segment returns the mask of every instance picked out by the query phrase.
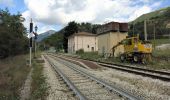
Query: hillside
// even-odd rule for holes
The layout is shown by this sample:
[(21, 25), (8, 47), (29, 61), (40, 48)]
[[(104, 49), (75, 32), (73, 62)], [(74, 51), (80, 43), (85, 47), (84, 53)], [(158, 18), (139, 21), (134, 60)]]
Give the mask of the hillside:
[(55, 33), (57, 31), (51, 30), (48, 31), (43, 33), (42, 33), (38, 35), (37, 40), (39, 42), (48, 37)]
[(145, 37), (144, 36), (144, 20), (148, 21), (147, 22), (147, 29), (148, 37), (149, 39), (153, 39), (153, 33), (154, 27), (155, 25), (155, 30), (156, 38), (168, 38), (170, 29), (167, 28), (167, 26), (170, 22), (170, 7), (166, 7), (168, 8), (165, 8), (158, 10), (145, 14), (142, 15), (135, 20), (129, 23), (129, 27), (130, 27), (129, 31), (129, 35), (131, 35), (132, 37), (133, 31), (134, 28), (134, 34), (140, 34), (141, 38)]
[(145, 14), (142, 15), (136, 19), (135, 18), (135, 23), (144, 21), (145, 20), (150, 19), (154, 19), (164, 17), (164, 14), (165, 16), (167, 12), (170, 11), (170, 7), (166, 7), (168, 8), (163, 8), (159, 10), (158, 10)]

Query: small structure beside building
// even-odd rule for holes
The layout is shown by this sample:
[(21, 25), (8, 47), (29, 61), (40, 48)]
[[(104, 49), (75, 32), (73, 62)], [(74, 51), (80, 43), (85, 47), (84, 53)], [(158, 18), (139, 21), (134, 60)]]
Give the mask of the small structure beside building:
[(98, 28), (97, 30), (98, 46), (98, 53), (101, 55), (103, 55), (107, 57), (109, 56), (113, 56), (118, 57), (119, 54), (124, 52), (124, 50), (123, 46), (120, 46), (115, 49), (114, 54), (113, 53), (112, 47), (116, 45), (119, 42), (124, 39), (128, 36), (128, 24), (126, 23), (111, 22), (106, 24), (105, 24)]
[(77, 32), (79, 33), (74, 33), (74, 34), (68, 37), (68, 53), (77, 53), (75, 52), (81, 49), (83, 49), (85, 53), (86, 52), (91, 52), (98, 51), (98, 43), (97, 39), (96, 34), (94, 34), (86, 32)]

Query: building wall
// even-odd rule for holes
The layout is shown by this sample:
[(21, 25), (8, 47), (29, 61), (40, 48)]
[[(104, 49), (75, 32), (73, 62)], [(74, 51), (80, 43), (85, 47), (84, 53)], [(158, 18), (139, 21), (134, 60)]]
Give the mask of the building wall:
[(75, 37), (74, 36), (70, 36), (68, 39), (68, 53), (70, 53), (74, 52), (75, 48)]
[[(126, 38), (127, 34), (128, 33), (113, 32), (109, 32), (107, 33), (98, 35), (98, 53), (100, 54), (111, 55), (109, 54), (113, 55), (112, 51), (112, 47), (122, 40)], [(122, 46), (120, 46), (116, 48), (115, 51), (114, 56), (117, 57), (120, 53), (124, 52), (124, 47)]]
[[(80, 35), (76, 36), (73, 36), (68, 38), (68, 52), (70, 53), (74, 53), (78, 50), (82, 49), (86, 52), (98, 51), (98, 47), (96, 46), (98, 46), (98, 42), (96, 36), (85, 36)], [(93, 51), (92, 49), (93, 46)]]

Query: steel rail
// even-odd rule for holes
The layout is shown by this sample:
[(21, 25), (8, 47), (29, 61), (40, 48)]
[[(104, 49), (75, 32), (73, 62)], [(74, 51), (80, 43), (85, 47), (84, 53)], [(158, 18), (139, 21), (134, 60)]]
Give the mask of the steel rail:
[[(162, 71), (154, 70), (143, 68), (135, 67), (127, 65), (118, 64), (108, 63), (104, 62), (100, 62), (92, 61), (94, 62), (104, 64), (113, 65), (123, 67), (129, 68), (142, 71), (145, 71), (157, 74), (165, 75), (170, 76), (170, 73), (168, 72)], [(86, 60), (88, 59), (83, 59)], [(89, 61), (90, 61), (90, 60), (89, 59)]]
[[(150, 77), (155, 79), (159, 79), (165, 81), (170, 81), (170, 73), (168, 72), (161, 71), (148, 69), (136, 67), (130, 66), (128, 65), (116, 64), (103, 62), (91, 60), (79, 58), (75, 58), (78, 59), (80, 59), (93, 62), (100, 64), (98, 65), (102, 65), (102, 66), (111, 68), (124, 71), (140, 75)], [(165, 76), (160, 76), (162, 75), (167, 75)], [(154, 73), (156, 74), (153, 74)]]
[(124, 71), (136, 74), (149, 77), (156, 79), (159, 79), (165, 81), (170, 81), (170, 77), (160, 76), (162, 75), (153, 74), (145, 72), (140, 72), (142, 71), (128, 69), (124, 67), (125, 68), (121, 67), (120, 67), (116, 65), (115, 67), (115, 65), (111, 65), (102, 63), (97, 63), (100, 65), (104, 66), (115, 69)]
[[(106, 82), (105, 82), (102, 80), (93, 76), (88, 73), (86, 73), (86, 72), (74, 67), (73, 65), (67, 63), (67, 64), (61, 60), (61, 59), (60, 57), (60, 61), (63, 62), (64, 65), (76, 71), (77, 72), (78, 72), (83, 75), (89, 78), (94, 81), (95, 81), (105, 87), (110, 91), (114, 91), (124, 97), (130, 100), (140, 100), (142, 99), (135, 96), (130, 93), (129, 93), (126, 91), (122, 89), (115, 86), (111, 85)], [(55, 57), (57, 56), (52, 56)]]
[(60, 69), (56, 67), (57, 66), (53, 64), (55, 63), (53, 63), (48, 59), (50, 58), (48, 58), (45, 56), (44, 56), (49, 63), (53, 68), (55, 71), (56, 72), (59, 74), (69, 87), (79, 98), (81, 100), (87, 100), (87, 99), (77, 88), (66, 76)]

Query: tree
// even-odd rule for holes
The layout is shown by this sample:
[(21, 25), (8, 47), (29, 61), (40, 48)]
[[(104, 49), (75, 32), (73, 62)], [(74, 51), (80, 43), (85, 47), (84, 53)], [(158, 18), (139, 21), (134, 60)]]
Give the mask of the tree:
[(63, 45), (64, 50), (67, 54), (68, 50), (67, 52), (68, 46), (68, 37), (73, 34), (78, 32), (78, 23), (77, 23), (74, 21), (70, 22), (69, 22), (67, 26), (64, 28), (64, 32)]
[(50, 46), (55, 47), (57, 51), (61, 50), (62, 49), (63, 41), (63, 34), (59, 32), (56, 32), (56, 33), (47, 38), (43, 40), (44, 43), (49, 45)]
[(4, 10), (0, 10), (0, 14), (2, 15), (2, 19), (3, 23), (1, 24), (0, 25), (0, 58), (4, 58), (10, 56), (16, 55), (21, 53), (25, 53), (27, 50), (28, 42), (28, 38), (24, 36), (26, 34), (26, 30), (22, 23), (21, 16), (22, 15), (18, 13), (17, 15), (11, 15), (8, 10), (8, 9)]

